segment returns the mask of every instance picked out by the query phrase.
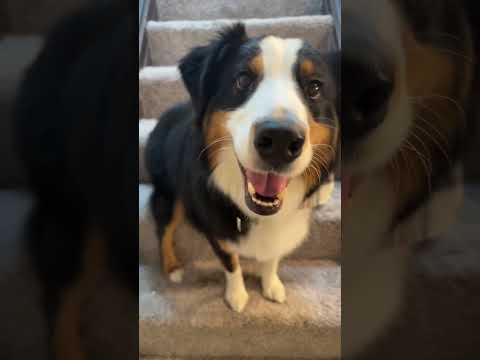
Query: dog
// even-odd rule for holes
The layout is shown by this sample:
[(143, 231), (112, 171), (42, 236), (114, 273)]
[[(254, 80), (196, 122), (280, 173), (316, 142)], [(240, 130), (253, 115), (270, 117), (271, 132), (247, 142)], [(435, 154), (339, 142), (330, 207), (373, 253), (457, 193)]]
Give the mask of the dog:
[(285, 39), (272, 36), (248, 38), (244, 25), (239, 23), (220, 31), (219, 36), (206, 45), (195, 48), (180, 61), (179, 68), (183, 82), (190, 96), (190, 101), (175, 106), (164, 113), (149, 137), (146, 148), (146, 165), (154, 186), (150, 204), (161, 246), (164, 270), (172, 281), (181, 281), (183, 272), (181, 263), (174, 253), (173, 235), (180, 222), (187, 221), (205, 235), (224, 268), (226, 277), (225, 300), (234, 311), (241, 312), (247, 303), (248, 297), (238, 256), (255, 259), (261, 263), (261, 279), (264, 297), (279, 303), (286, 301), (285, 289), (277, 273), (280, 259), (295, 249), (305, 238), (309, 230), (311, 207), (307, 204), (314, 199), (326, 202), (333, 187), (333, 176), (338, 138), (336, 57), (334, 52), (323, 53), (300, 39)]
[(409, 253), (417, 246), (444, 233), (453, 224), (462, 199), (462, 154), (467, 132), (467, 105), (470, 97), (474, 68), (474, 45), (465, 7), (457, 2), (393, 0), (378, 2), (346, 0), (342, 4), (342, 96), (341, 103), (342, 147), (342, 251), (343, 258), (342, 297), (345, 301), (342, 305), (350, 313), (342, 327), (345, 354), (354, 353), (371, 342), (394, 316), (401, 303)]
[[(85, 307), (107, 288), (118, 282), (120, 290), (115, 295), (117, 303), (122, 303), (123, 288), (135, 305), (138, 296), (137, 185), (137, 139), (131, 135), (136, 131), (138, 115), (138, 103), (122, 85), (126, 83), (136, 84), (138, 66), (135, 50), (137, 46), (137, 8), (126, 2), (104, 2), (86, 7), (64, 18), (51, 29), (38, 56), (26, 72), (18, 93), (15, 108), (15, 130), (17, 149), (25, 169), (34, 204), (25, 226), (25, 236), (28, 252), (43, 295), (43, 308), (47, 322), (48, 359), (92, 359), (91, 333), (84, 331), (91, 318), (87, 320)], [(138, 339), (121, 335), (115, 319), (106, 324), (101, 315), (94, 320), (94, 329), (102, 329), (101, 344), (92, 345), (100, 359), (108, 359), (117, 350), (105, 349), (105, 334), (116, 334), (122, 338), (121, 353), (112, 357), (138, 358)], [(121, 319), (137, 325), (138, 315), (137, 310), (127, 313), (123, 307)]]

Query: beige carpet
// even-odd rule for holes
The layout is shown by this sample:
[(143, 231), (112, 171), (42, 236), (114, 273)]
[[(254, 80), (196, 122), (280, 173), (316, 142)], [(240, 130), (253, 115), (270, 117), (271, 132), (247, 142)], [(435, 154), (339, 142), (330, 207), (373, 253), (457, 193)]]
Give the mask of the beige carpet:
[(273, 356), (290, 358), (294, 355), (300, 357), (321, 358), (338, 356), (340, 352), (340, 303), (341, 299), (340, 282), (340, 267), (335, 262), (327, 261), (289, 261), (282, 263), (280, 270), (280, 277), (284, 283), (287, 293), (287, 300), (285, 304), (277, 304), (263, 298), (255, 272), (255, 264), (242, 262), (242, 266), (246, 274), (246, 286), (251, 298), (242, 314), (231, 311), (223, 300), (223, 273), (219, 264), (212, 261), (195, 263), (186, 270), (184, 283), (176, 285), (167, 282), (161, 275), (157, 265), (141, 265), (140, 270), (140, 350), (142, 355), (163, 355), (188, 356), (194, 354), (198, 356)]

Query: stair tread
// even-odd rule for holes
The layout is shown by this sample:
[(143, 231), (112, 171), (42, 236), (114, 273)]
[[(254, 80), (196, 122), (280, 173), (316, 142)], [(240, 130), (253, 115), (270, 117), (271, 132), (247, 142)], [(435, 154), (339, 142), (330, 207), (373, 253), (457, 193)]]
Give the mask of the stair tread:
[(293, 2), (290, 0), (264, 0), (260, 2), (257, 0), (210, 0), (207, 2), (198, 2), (198, 0), (158, 0), (158, 13), (159, 19), (164, 20), (186, 19), (190, 20), (203, 19), (210, 19), (230, 17), (237, 17), (240, 13), (243, 18), (260, 17), (295, 16), (308, 14), (321, 13), (324, 9), (324, 0), (297, 0)]
[[(338, 355), (340, 343), (340, 303), (341, 299), (340, 282), (340, 266), (332, 261), (301, 261), (287, 260), (281, 263), (279, 274), (286, 288), (287, 294), (286, 304), (277, 304), (266, 300), (261, 294), (259, 280), (253, 276), (255, 268), (252, 262), (241, 262), (250, 299), (243, 313), (239, 314), (229, 310), (223, 298), (224, 276), (218, 261), (198, 261), (186, 270), (184, 283), (177, 285), (170, 285), (161, 275), (157, 265), (144, 265), (140, 267), (140, 352), (144, 355), (182, 355), (195, 354), (202, 355), (215, 354), (219, 356), (237, 355), (280, 356), (288, 348), (295, 347), (297, 356), (313, 356), (332, 357)], [(198, 341), (186, 343), (190, 336), (197, 337)], [(286, 344), (285, 340), (290, 334), (294, 342)], [(223, 334), (221, 341), (213, 335)], [(212, 342), (205, 342), (210, 335)], [(245, 340), (250, 345), (245, 348)]]
[(333, 18), (329, 15), (311, 15), (307, 16), (283, 17), (260, 19), (232, 19), (198, 20), (148, 21), (147, 30), (153, 65), (173, 65), (193, 47), (206, 44), (223, 27), (241, 21), (245, 24), (250, 37), (265, 34), (269, 34), (284, 37), (297, 37), (305, 39), (317, 47), (324, 47), (331, 43), (333, 32)]
[(139, 73), (139, 81), (141, 81), (153, 83), (157, 81), (176, 81), (180, 80), (180, 74), (177, 65), (172, 65), (168, 66), (148, 66), (141, 69)]
[(222, 27), (239, 21), (244, 22), (247, 27), (251, 26), (267, 24), (275, 24), (280, 22), (291, 21), (304, 22), (311, 23), (320, 20), (327, 26), (332, 26), (332, 19), (331, 15), (304, 15), (302, 16), (291, 16), (268, 18), (257, 18), (235, 19), (230, 19), (226, 18), (220, 19), (181, 20), (158, 21), (154, 20), (150, 20), (147, 24), (147, 28), (151, 31), (176, 30), (180, 30), (184, 29), (189, 30), (205, 30), (205, 31), (213, 29), (215, 30)]

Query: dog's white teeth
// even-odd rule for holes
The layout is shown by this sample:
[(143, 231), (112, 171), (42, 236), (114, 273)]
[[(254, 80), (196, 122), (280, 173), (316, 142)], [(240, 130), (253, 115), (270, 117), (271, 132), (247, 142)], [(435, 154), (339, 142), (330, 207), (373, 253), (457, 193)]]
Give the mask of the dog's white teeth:
[(247, 182), (247, 189), (249, 193), (249, 194), (253, 196), (255, 193), (255, 189), (253, 185), (248, 181)]
[[(279, 206), (281, 201), (281, 197), (275, 199), (271, 201), (264, 201), (258, 198), (254, 187), (253, 184), (248, 181), (247, 182), (247, 190), (253, 202), (264, 207), (277, 207)], [(283, 192), (280, 194), (278, 195), (283, 195)]]
[(273, 200), (275, 201), (270, 202), (266, 202), (259, 199), (255, 196), (252, 196), (252, 200), (257, 204), (266, 207), (276, 207), (280, 205), (280, 200), (278, 199)]
[(260, 205), (264, 206), (268, 206), (268, 203), (266, 203), (260, 200), (254, 196), (253, 199), (254, 202)]

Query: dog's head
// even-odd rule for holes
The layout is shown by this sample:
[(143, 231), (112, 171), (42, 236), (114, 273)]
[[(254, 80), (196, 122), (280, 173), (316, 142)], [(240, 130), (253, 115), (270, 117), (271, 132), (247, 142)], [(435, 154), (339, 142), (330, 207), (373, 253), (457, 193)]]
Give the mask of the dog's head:
[(221, 32), (219, 37), (206, 46), (195, 48), (180, 62), (180, 69), (183, 80), (190, 94), (205, 143), (204, 151), (210, 165), (214, 184), (240, 207), (256, 215), (270, 215), (296, 208), (320, 186), (332, 170), (337, 140), (336, 89), (333, 54), (323, 54), (300, 39), (284, 39), (272, 36), (253, 38), (247, 37), (243, 24), (237, 24)]
[(468, 94), (471, 74), (471, 48), (469, 31), (462, 20), (464, 16), (461, 6), (450, 7), (443, 2), (428, 2), (404, 0), (391, 0), (377, 3), (366, 0), (347, 0), (342, 3), (343, 24), (342, 31), (342, 166), (342, 196), (351, 196), (366, 175), (378, 170), (387, 170), (395, 184), (397, 195), (403, 198), (399, 203), (409, 203), (408, 197), (420, 198), (451, 171), (450, 165), (458, 156), (464, 129), (465, 114), (462, 106)]

